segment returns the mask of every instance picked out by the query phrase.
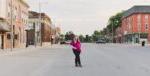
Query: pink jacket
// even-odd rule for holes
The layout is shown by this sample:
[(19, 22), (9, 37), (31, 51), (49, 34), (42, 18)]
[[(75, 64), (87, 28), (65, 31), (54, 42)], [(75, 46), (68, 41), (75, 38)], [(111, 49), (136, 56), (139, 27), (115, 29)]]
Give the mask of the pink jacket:
[(76, 48), (71, 48), (74, 50), (81, 51), (81, 44), (78, 40), (76, 43), (73, 41), (69, 44), (74, 47)]

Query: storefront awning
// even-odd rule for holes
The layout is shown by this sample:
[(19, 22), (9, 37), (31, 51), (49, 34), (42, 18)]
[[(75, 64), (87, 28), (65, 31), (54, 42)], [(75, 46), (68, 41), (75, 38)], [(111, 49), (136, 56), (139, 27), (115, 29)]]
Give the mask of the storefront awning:
[(10, 30), (10, 29), (9, 25), (8, 25), (4, 23), (0, 22), (0, 32), (9, 32)]
[(7, 23), (5, 19), (0, 17), (0, 32), (10, 32), (10, 27)]

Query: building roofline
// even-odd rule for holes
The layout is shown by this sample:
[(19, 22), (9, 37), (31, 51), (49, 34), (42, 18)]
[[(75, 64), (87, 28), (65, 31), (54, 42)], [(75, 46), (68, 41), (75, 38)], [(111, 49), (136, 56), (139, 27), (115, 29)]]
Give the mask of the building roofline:
[(133, 7), (129, 9), (124, 12), (123, 17), (124, 18), (136, 13), (150, 13), (150, 6), (146, 5), (137, 5), (133, 6)]
[(137, 13), (133, 13), (127, 16), (120, 18), (122, 19), (126, 18), (135, 14), (150, 14), (150, 13), (144, 13), (140, 12), (142, 13), (139, 12)]
[[(39, 18), (40, 14), (41, 14), (42, 19), (43, 18), (47, 18), (51, 23), (51, 18), (45, 13), (39, 13), (34, 11), (29, 11), (29, 18)], [(30, 14), (31, 14), (31, 15), (30, 16)]]

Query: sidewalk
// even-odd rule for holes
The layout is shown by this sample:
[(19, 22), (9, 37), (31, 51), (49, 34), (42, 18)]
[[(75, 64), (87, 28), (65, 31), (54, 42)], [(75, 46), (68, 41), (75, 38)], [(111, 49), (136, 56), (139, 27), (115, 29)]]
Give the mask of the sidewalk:
[[(116, 46), (114, 45), (118, 46), (116, 45), (128, 46), (137, 46), (137, 47), (142, 45), (137, 43), (136, 44), (134, 43), (108, 43), (108, 44)], [(150, 46), (150, 44), (145, 44), (145, 46)]]
[(21, 52), (30, 51), (31, 51), (42, 48), (43, 47), (38, 46), (34, 47), (36, 46), (30, 46), (26, 48), (13, 48), (12, 50), (10, 49), (0, 49), (0, 56), (9, 55), (16, 53), (20, 52), (19, 53)]
[(13, 48), (12, 50), (10, 49), (0, 49), (0, 56), (9, 55), (11, 55), (17, 53), (25, 52), (32, 51), (43, 48), (62, 48), (64, 47), (58, 44), (54, 44), (52, 45), (45, 45), (41, 47), (42, 46), (30, 46), (26, 48)]

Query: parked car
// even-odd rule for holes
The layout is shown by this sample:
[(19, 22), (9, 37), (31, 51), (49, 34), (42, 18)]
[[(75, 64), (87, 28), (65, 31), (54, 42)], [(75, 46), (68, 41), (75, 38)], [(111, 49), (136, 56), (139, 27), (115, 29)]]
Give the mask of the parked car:
[(65, 41), (67, 43), (65, 44), (70, 44), (71, 42), (71, 40)]
[(65, 41), (61, 41), (60, 44), (65, 44)]
[(67, 41), (61, 41), (60, 44), (70, 44), (71, 41), (69, 40)]
[(107, 42), (105, 41), (107, 40), (101, 39), (95, 42), (98, 44), (105, 44)]

